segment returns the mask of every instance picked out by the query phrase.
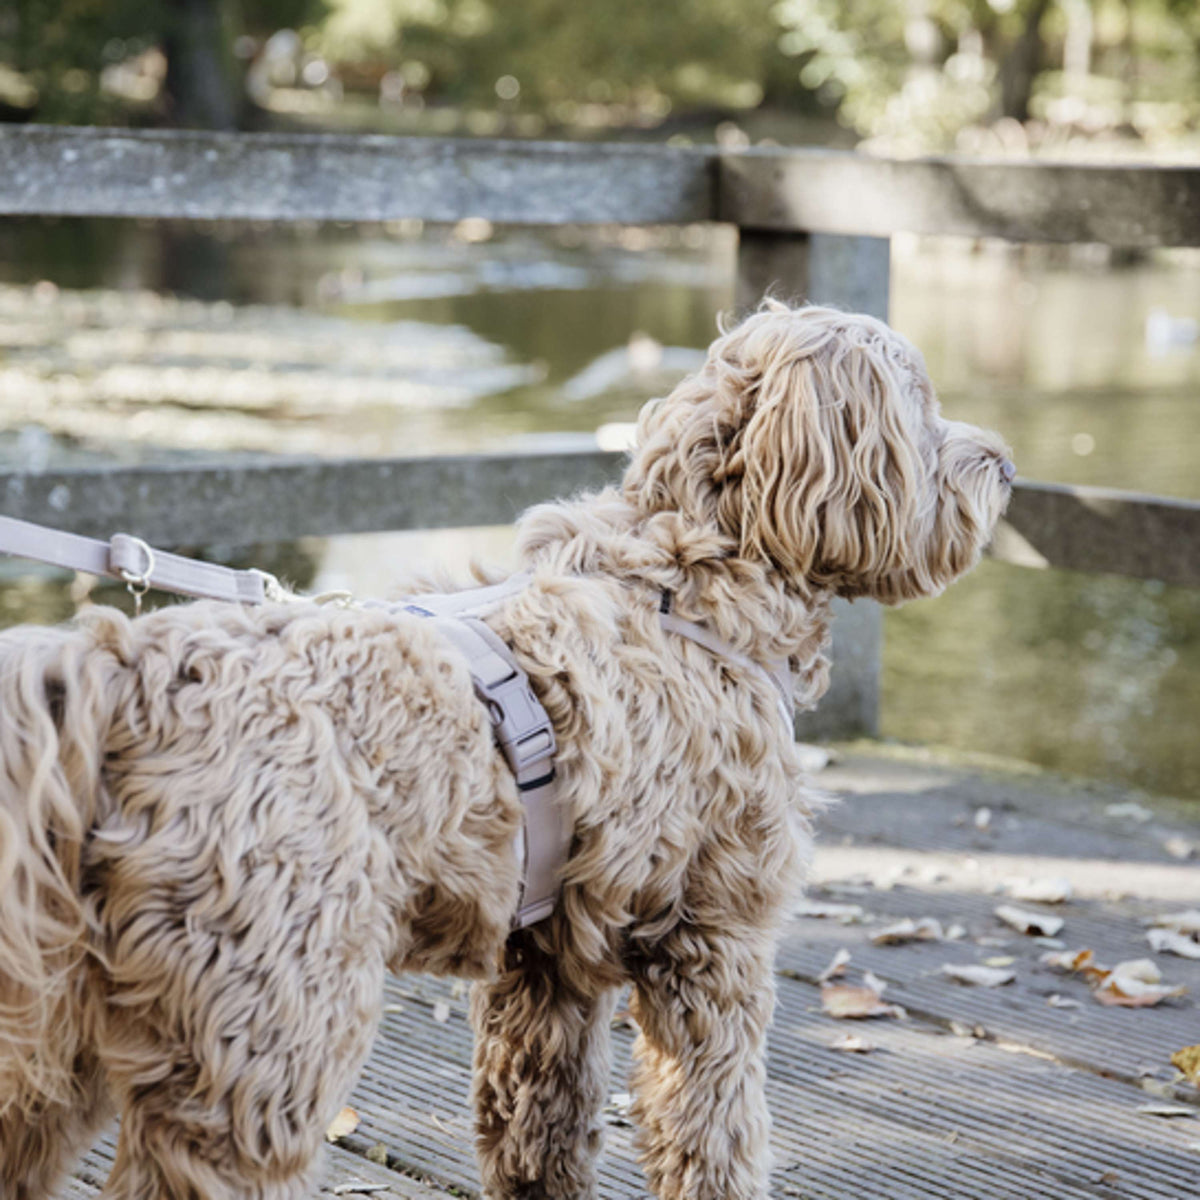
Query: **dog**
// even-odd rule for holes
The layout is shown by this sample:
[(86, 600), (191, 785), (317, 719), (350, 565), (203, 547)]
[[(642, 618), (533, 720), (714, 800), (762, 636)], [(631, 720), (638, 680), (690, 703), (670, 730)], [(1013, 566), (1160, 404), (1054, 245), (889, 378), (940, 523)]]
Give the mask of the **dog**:
[[(764, 1058), (777, 934), (800, 885), (819, 797), (801, 778), (790, 725), (760, 664), (787, 659), (800, 707), (812, 707), (825, 689), (832, 597), (870, 597), (888, 604), (937, 593), (975, 563), (1008, 499), (1014, 469), (998, 436), (942, 417), (919, 352), (879, 320), (772, 301), (714, 341), (702, 370), (644, 409), (621, 485), (528, 511), (519, 522), (518, 558), (530, 581), (486, 621), (511, 648), (555, 728), (558, 807), (572, 834), (554, 914), (525, 930), (509, 928), (521, 885), (513, 842), (523, 823), (521, 800), (461, 654), (426, 620), (406, 612), (298, 603), (252, 607), (208, 602), (171, 606), (132, 620), (112, 609), (87, 609), (70, 628), (16, 628), (0, 639), (0, 1198), (40, 1200), (113, 1112), (121, 1119), (116, 1159), (104, 1195), (112, 1200), (287, 1200), (312, 1194), (324, 1132), (354, 1083), (379, 1022), (385, 970), (471, 977), (477, 1150), (486, 1197), (592, 1198), (614, 997), (627, 984), (638, 1029), (633, 1109), (643, 1170), (659, 1200), (763, 1200), (769, 1167)], [(719, 640), (717, 650), (663, 628), (663, 600)]]

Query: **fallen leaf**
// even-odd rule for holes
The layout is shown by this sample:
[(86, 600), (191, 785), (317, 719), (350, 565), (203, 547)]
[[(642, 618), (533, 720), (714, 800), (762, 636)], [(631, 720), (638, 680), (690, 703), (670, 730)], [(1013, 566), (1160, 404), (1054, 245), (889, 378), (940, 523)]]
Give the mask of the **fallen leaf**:
[(1069, 879), (1058, 877), (1054, 878), (1030, 879), (1022, 878), (1009, 881), (1007, 888), (1012, 898), (1025, 902), (1054, 904), (1069, 901), (1074, 893)]
[(1178, 997), (1186, 993), (1186, 987), (1161, 984), (1161, 973), (1156, 965), (1150, 959), (1138, 959), (1120, 963), (1100, 979), (1093, 993), (1098, 1002), (1107, 1006), (1134, 1007), (1146, 1007), (1156, 1005), (1165, 999)]
[(1111, 817), (1121, 819), (1129, 819), (1142, 824), (1152, 819), (1154, 813), (1145, 807), (1134, 802), (1109, 804), (1106, 808), (1106, 814)]
[(967, 935), (967, 931), (966, 927), (958, 923), (954, 923), (945, 929), (944, 940), (950, 941), (959, 940)]
[(861, 906), (852, 904), (820, 902), (801, 900), (794, 910), (794, 916), (821, 919), (833, 919), (845, 924), (862, 922), (865, 912)]
[(1109, 969), (1095, 963), (1093, 951), (1087, 948), (1076, 951), (1048, 952), (1040, 956), (1039, 963), (1064, 972), (1081, 974), (1090, 982), (1097, 982), (1109, 973)]
[(1191, 1083), (1200, 1085), (1200, 1044), (1182, 1048), (1171, 1055), (1170, 1061)]
[(995, 956), (984, 959), (984, 965), (991, 967), (1006, 967), (1012, 965), (1016, 960), (1011, 956), (1003, 955), (1005, 956)]
[(944, 935), (941, 923), (934, 918), (924, 917), (916, 921), (910, 918), (905, 918), (882, 929), (872, 935), (871, 940), (875, 945), (896, 945), (916, 941), (942, 940)]
[(445, 1000), (439, 1000), (434, 1003), (432, 1013), (433, 1019), (439, 1023), (447, 1023), (452, 1012), (450, 1006)]
[(1162, 972), (1153, 960), (1146, 958), (1132, 960), (1126, 960), (1119, 963), (1112, 969), (1111, 974), (1126, 980), (1134, 981), (1146, 984), (1156, 984), (1162, 981)]
[(609, 1101), (603, 1108), (602, 1112), (608, 1124), (620, 1127), (632, 1127), (630, 1115), (632, 1103), (632, 1097), (630, 1093), (612, 1093)]
[(1009, 905), (1000, 905), (994, 909), (995, 916), (1022, 933), (1053, 937), (1061, 930), (1065, 922), (1061, 917), (1045, 915)]
[(384, 1183), (373, 1183), (355, 1180), (336, 1185), (332, 1189), (332, 1194), (336, 1196), (367, 1194), (388, 1190), (391, 1185)]
[(1147, 940), (1155, 952), (1164, 952), (1190, 959), (1200, 959), (1200, 943), (1188, 936), (1170, 928), (1152, 928), (1147, 933)]
[(866, 969), (863, 973), (862, 981), (863, 985), (874, 990), (877, 994), (882, 995), (888, 986), (886, 982), (879, 979), (870, 969)]
[(1200, 1117), (1200, 1110), (1190, 1106), (1157, 1104), (1144, 1104), (1136, 1107), (1135, 1111), (1142, 1114), (1168, 1118), (1195, 1118)]
[(1063, 997), (1057, 994), (1051, 994), (1047, 1000), (1047, 1004), (1052, 1007), (1063, 1009), (1074, 1009), (1081, 1008), (1082, 1004), (1079, 1000), (1071, 998)]
[(974, 813), (973, 822), (975, 828), (980, 831), (985, 831), (990, 827), (992, 816), (990, 808), (984, 806), (976, 809)]
[(1011, 983), (1016, 977), (1014, 971), (980, 965), (968, 965), (946, 964), (941, 967), (941, 973), (956, 982), (969, 985), (988, 987), (996, 987)]
[(343, 1107), (327, 1128), (325, 1136), (328, 1141), (333, 1142), (352, 1133), (358, 1126), (360, 1119), (355, 1110), (349, 1107)]
[(861, 1019), (879, 1016), (902, 1017), (907, 1014), (901, 1006), (884, 1003), (879, 992), (873, 988), (865, 985), (827, 984), (821, 987), (821, 1000), (823, 1012), (837, 1019)]
[(851, 956), (850, 951), (844, 947), (837, 950), (833, 958), (827, 966), (817, 977), (818, 982), (824, 982), (829, 979), (843, 975), (845, 971), (845, 966), (849, 963)]
[(1119, 1182), (1120, 1176), (1118, 1172), (1110, 1170), (1105, 1172), (1098, 1177), (1096, 1182), (1107, 1185), (1112, 1185)]
[(959, 1037), (981, 1040), (987, 1039), (988, 1035), (984, 1026), (980, 1024), (970, 1025), (951, 1019), (949, 1023), (950, 1031)]
[(388, 1151), (385, 1145), (381, 1143), (375, 1143), (366, 1151), (366, 1156), (367, 1160), (378, 1165), (387, 1166), (389, 1161)]
[(846, 1033), (830, 1044), (830, 1049), (841, 1052), (856, 1053), (869, 1053), (875, 1050), (874, 1044), (857, 1034)]
[(1163, 914), (1150, 919), (1146, 923), (1153, 926), (1168, 928), (1184, 934), (1200, 935), (1200, 910), (1186, 910), (1171, 913)]
[(1164, 841), (1163, 846), (1166, 852), (1173, 857), (1180, 860), (1190, 859), (1196, 852), (1196, 845), (1187, 839), (1180, 837), (1171, 837)]

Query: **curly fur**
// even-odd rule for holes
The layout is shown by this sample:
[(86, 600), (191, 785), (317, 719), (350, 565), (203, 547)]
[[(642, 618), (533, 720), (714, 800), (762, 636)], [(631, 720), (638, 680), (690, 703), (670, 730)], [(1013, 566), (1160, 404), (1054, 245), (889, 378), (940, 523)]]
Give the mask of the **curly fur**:
[(942, 420), (918, 353), (879, 321), (829, 310), (770, 305), (715, 341), (703, 370), (642, 412), (637, 448), (621, 487), (532, 510), (521, 519), (519, 556), (533, 582), (489, 621), (512, 646), (556, 726), (560, 796), (575, 832), (558, 911), (536, 927), (508, 936), (519, 885), (512, 847), (521, 806), (463, 662), (419, 617), (300, 604), (251, 610), (201, 602), (130, 619), (97, 609), (66, 630), (13, 629), (0, 638), (0, 1198), (40, 1200), (111, 1110), (123, 1118), (107, 1198), (292, 1198), (309, 1194), (323, 1132), (359, 1072), (379, 1018), (383, 971), (419, 969), (475, 977), (477, 1147), (487, 1197), (594, 1197), (599, 1110), (607, 1085), (607, 1029), (616, 987), (632, 982), (638, 1027), (635, 1113), (646, 1174), (660, 1200), (762, 1200), (769, 1166), (763, 1047), (773, 1003), (772, 962), (778, 924), (801, 879), (817, 796), (805, 787), (769, 682), (659, 627), (660, 592), (753, 660), (789, 657), (805, 707), (824, 692), (831, 596), (871, 596), (888, 603), (936, 592), (973, 564), (1008, 496), (1006, 449), (992, 434)]

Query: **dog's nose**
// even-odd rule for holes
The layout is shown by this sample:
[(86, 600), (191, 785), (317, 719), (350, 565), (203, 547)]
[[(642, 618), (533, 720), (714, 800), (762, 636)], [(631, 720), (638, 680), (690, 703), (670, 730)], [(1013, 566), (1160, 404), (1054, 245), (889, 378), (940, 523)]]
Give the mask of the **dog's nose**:
[(1014, 479), (1016, 475), (1016, 468), (1013, 462), (1006, 458), (1001, 460), (1000, 466), (1002, 477), (1006, 483), (1011, 483)]

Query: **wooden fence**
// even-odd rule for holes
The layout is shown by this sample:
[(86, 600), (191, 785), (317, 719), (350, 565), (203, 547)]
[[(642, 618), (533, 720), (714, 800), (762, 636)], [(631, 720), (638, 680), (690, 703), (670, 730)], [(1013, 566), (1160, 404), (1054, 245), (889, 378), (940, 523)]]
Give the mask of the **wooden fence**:
[[(889, 236), (909, 232), (1140, 247), (1200, 245), (1200, 170), (1188, 167), (1109, 167), (931, 160), (895, 162), (829, 151), (677, 149), (659, 146), (82, 129), (25, 126), (0, 130), (0, 214), (271, 221), (424, 219), (437, 222), (476, 217), (512, 224), (728, 222), (739, 227), (737, 301), (751, 305), (767, 290), (888, 316)], [(507, 521), (532, 501), (615, 478), (621, 457), (603, 452), (549, 453), (388, 460), (240, 461), (226, 465), (0, 473), (1, 511), (95, 536), (123, 528), (163, 545), (261, 541), (388, 529), (429, 528)], [(994, 556), (1024, 565), (1108, 572), (1200, 587), (1200, 504), (1159, 497), (1021, 481), (996, 542)], [(881, 616), (872, 604), (839, 605), (834, 644), (834, 687), (804, 731), (809, 736), (873, 731), (877, 728)]]

